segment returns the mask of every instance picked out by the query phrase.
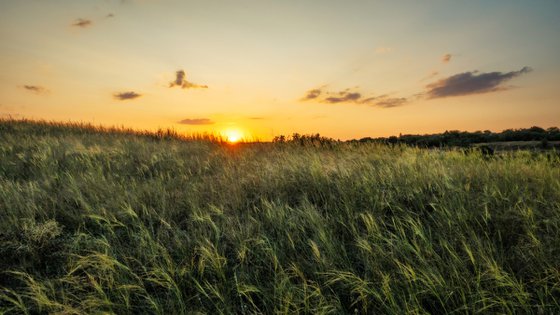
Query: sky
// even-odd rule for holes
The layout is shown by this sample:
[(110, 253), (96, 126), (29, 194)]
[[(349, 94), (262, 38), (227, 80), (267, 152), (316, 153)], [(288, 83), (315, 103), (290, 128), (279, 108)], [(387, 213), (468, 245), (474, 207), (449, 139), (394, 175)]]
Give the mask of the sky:
[(508, 1), (497, 0), (441, 1), (228, 0), (49, 0), (0, 0), (0, 117), (7, 117), (79, 122), (144, 129), (172, 128), (183, 133), (238, 133), (248, 139), (268, 140), (277, 135), (316, 133), (338, 139), (433, 133), (449, 130), (501, 130), (515, 128), (560, 126), (560, 0)]

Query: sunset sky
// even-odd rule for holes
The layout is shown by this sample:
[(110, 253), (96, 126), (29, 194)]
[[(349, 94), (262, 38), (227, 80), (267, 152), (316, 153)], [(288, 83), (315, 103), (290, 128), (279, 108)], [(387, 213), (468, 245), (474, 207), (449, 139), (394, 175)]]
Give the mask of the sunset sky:
[(181, 1), (149, 0), (88, 1), (66, 0), (0, 0), (0, 116), (66, 121), (79, 121), (144, 129), (173, 128), (181, 132), (223, 132), (237, 129), (246, 137), (268, 140), (278, 134), (313, 133), (340, 139), (397, 135), (401, 133), (431, 133), (449, 130), (501, 130), (509, 128), (560, 126), (560, 1), (401, 1), (261, 0), (249, 1), (215, 0)]

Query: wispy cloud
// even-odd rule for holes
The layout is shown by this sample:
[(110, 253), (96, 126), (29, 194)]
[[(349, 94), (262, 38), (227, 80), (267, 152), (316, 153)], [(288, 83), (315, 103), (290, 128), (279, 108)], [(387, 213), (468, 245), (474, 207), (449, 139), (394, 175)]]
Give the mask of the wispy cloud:
[(362, 97), (361, 93), (356, 92), (342, 91), (338, 93), (338, 96), (333, 96), (323, 99), (324, 102), (334, 104), (334, 103), (353, 102), (358, 102)]
[(20, 87), (22, 88), (37, 95), (44, 95), (49, 93), (50, 91), (46, 88), (41, 86), (33, 85), (24, 85)]
[(443, 63), (447, 63), (451, 61), (452, 57), (452, 54), (446, 53), (448, 54), (443, 55), (441, 59), (441, 60)]
[(505, 73), (499, 72), (480, 73), (477, 71), (460, 73), (437, 81), (427, 85), (427, 97), (431, 99), (436, 98), (486, 93), (510, 89), (509, 88), (511, 87), (503, 86), (503, 83), (523, 74), (525, 74), (533, 70), (529, 67), (524, 67), (520, 70)]
[(129, 91), (125, 92), (115, 93), (113, 95), (115, 99), (120, 100), (129, 100), (137, 98), (142, 96), (142, 95), (133, 91)]
[(88, 19), (84, 19), (80, 18), (78, 20), (77, 18), (73, 24), (72, 22), (72, 26), (74, 26), (84, 28), (91, 26), (93, 23), (94, 22)]
[(176, 76), (174, 81), (170, 82), (169, 87), (171, 88), (177, 86), (186, 89), (204, 88), (205, 89), (209, 87), (206, 85), (200, 85), (195, 83), (189, 82), (186, 78), (186, 74), (184, 70), (179, 70), (177, 71), (176, 72)]
[(333, 104), (343, 103), (358, 104), (362, 104), (387, 108), (401, 106), (408, 102), (408, 98), (393, 98), (386, 94), (375, 96), (364, 97), (362, 93), (348, 89), (337, 92), (333, 92), (325, 91), (323, 87), (319, 89), (314, 89), (307, 91), (300, 101), (309, 101), (314, 100), (322, 103)]
[(180, 124), (193, 125), (210, 125), (215, 123), (210, 119), (206, 118), (198, 118), (192, 119), (186, 118), (188, 119), (184, 119), (177, 122)]
[(390, 108), (404, 105), (408, 102), (408, 98), (383, 98), (374, 103), (378, 106), (386, 108)]
[(110, 13), (105, 16), (107, 18), (112, 18), (116, 16), (112, 13)]

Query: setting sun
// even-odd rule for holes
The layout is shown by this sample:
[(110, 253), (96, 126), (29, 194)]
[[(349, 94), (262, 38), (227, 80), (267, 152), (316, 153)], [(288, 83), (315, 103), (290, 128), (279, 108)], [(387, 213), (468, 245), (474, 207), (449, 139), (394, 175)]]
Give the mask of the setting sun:
[(225, 130), (223, 133), (228, 142), (233, 143), (239, 142), (242, 138), (242, 134), (243, 135), (241, 131), (236, 129), (231, 129), (229, 130)]

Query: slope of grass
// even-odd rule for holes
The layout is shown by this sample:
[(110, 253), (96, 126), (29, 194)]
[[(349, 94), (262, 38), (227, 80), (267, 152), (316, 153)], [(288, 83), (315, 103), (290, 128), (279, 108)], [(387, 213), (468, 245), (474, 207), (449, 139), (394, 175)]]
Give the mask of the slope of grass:
[(288, 314), (367, 313), (396, 314), (461, 313), (560, 313), (560, 160), (554, 152), (541, 154), (519, 151), (492, 158), (452, 151), (427, 150), (369, 144), (338, 144), (325, 148), (279, 144), (227, 145), (214, 141), (184, 141), (178, 137), (154, 137), (75, 126), (36, 124), (31, 122), (1, 121), (0, 132), (0, 313), (19, 314), (52, 313), (75, 314), (89, 313), (214, 314)]

